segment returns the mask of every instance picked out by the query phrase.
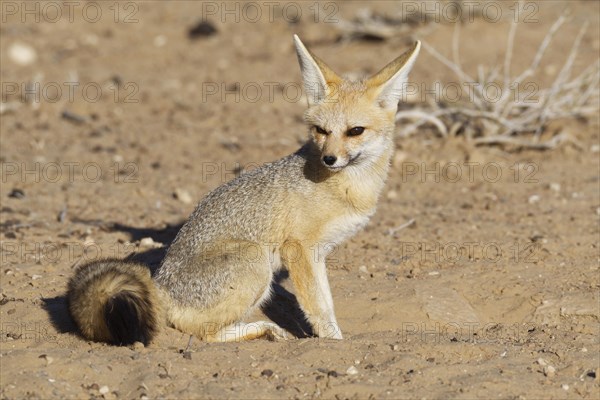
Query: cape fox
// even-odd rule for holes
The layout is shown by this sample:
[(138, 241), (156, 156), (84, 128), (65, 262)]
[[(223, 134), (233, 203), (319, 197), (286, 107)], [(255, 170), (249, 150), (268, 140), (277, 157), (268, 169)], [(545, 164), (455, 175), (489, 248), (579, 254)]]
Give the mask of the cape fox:
[(288, 271), (301, 307), (316, 336), (343, 339), (336, 318), (325, 266), (326, 251), (353, 235), (366, 224), (375, 211), (377, 200), (385, 183), (394, 146), (395, 113), (410, 71), (420, 50), (419, 42), (372, 77), (357, 80), (343, 79), (306, 48), (298, 37), (293, 36), (308, 103), (305, 119), (309, 129), (309, 141), (295, 153), (241, 175), (209, 193), (200, 203), (176, 236), (154, 278), (145, 266), (118, 260), (95, 261), (79, 268), (68, 284), (69, 311), (81, 332), (88, 339), (122, 345), (138, 341), (148, 344), (162, 325), (167, 325), (209, 341), (236, 341), (262, 337), (286, 337), (286, 331), (272, 322), (262, 321), (248, 324), (241, 321), (269, 298), (274, 273), (284, 266)]

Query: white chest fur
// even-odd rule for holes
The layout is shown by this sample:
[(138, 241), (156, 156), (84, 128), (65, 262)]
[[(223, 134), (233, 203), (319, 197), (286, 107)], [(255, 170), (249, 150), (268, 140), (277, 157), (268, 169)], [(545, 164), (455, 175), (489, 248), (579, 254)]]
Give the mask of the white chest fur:
[(329, 252), (334, 250), (336, 246), (337, 246), (360, 231), (368, 222), (375, 209), (373, 212), (366, 214), (362, 214), (350, 213), (339, 216), (327, 223), (322, 231), (319, 246), (325, 249), (329, 249)]

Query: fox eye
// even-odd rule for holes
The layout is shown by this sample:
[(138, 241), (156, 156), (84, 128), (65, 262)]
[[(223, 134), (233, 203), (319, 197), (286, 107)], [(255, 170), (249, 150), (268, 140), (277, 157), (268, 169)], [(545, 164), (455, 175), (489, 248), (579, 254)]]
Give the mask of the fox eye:
[(316, 126), (315, 127), (316, 131), (320, 134), (327, 135), (328, 133), (328, 132), (319, 126), (314, 125)]
[(360, 127), (354, 127), (348, 130), (347, 132), (347, 136), (356, 136), (361, 135), (364, 131), (365, 129), (366, 128), (358, 126)]

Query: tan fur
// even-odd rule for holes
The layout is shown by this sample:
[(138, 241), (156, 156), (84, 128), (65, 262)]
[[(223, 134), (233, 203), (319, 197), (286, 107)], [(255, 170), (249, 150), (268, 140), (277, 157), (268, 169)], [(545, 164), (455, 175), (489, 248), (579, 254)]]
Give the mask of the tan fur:
[[(288, 269), (301, 307), (317, 335), (340, 339), (342, 335), (335, 316), (332, 297), (326, 273), (325, 258), (332, 249), (362, 228), (374, 213), (379, 196), (385, 184), (393, 149), (394, 118), (401, 88), (419, 50), (419, 43), (370, 79), (353, 81), (340, 77), (305, 48), (295, 36), (297, 52), (302, 71), (309, 106), (304, 116), (310, 131), (310, 140), (297, 153), (244, 174), (209, 193), (201, 202), (176, 237), (154, 278), (167, 323), (171, 326), (209, 341), (245, 340), (265, 336), (283, 337), (281, 328), (269, 322), (246, 324), (240, 322), (269, 298), (273, 274), (282, 266)], [(101, 338), (102, 326), (97, 313), (86, 322), (97, 329), (93, 334)], [(349, 129), (362, 126), (365, 130), (357, 135), (348, 135)], [(335, 158), (335, 164), (325, 164), (327, 155)]]

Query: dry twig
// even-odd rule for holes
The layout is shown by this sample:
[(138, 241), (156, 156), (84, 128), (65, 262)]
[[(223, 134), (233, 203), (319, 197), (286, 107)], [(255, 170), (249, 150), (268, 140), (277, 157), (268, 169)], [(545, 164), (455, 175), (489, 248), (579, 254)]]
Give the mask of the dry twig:
[[(565, 133), (560, 133), (548, 141), (540, 142), (539, 136), (551, 121), (563, 118), (587, 117), (598, 114), (600, 102), (600, 62), (596, 61), (577, 76), (571, 79), (574, 62), (577, 57), (580, 44), (588, 24), (583, 25), (572, 46), (571, 51), (551, 87), (540, 89), (535, 86), (523, 86), (524, 80), (535, 75), (546, 52), (554, 37), (567, 18), (562, 14), (551, 27), (541, 43), (529, 67), (516, 76), (511, 75), (511, 65), (514, 49), (514, 42), (518, 24), (513, 21), (508, 34), (507, 47), (500, 77), (500, 67), (491, 67), (487, 75), (481, 65), (478, 69), (477, 80), (473, 79), (461, 66), (459, 52), (459, 29), (458, 24), (453, 38), (452, 53), (452, 62), (427, 43), (423, 43), (423, 47), (435, 58), (455, 73), (461, 87), (473, 87), (469, 100), (450, 108), (442, 98), (442, 93), (436, 93), (436, 101), (417, 105), (411, 109), (398, 111), (397, 121), (408, 120), (413, 122), (402, 127), (400, 133), (401, 137), (411, 134), (424, 124), (431, 124), (443, 138), (461, 132), (479, 145), (502, 144), (541, 149), (552, 149), (563, 143), (568, 142), (580, 146), (573, 137)], [(501, 86), (502, 92), (498, 99), (488, 99), (482, 89), (490, 85)], [(533, 88), (539, 89), (533, 90), (523, 100), (514, 94), (514, 88)], [(535, 134), (528, 138), (517, 138), (516, 135)]]

